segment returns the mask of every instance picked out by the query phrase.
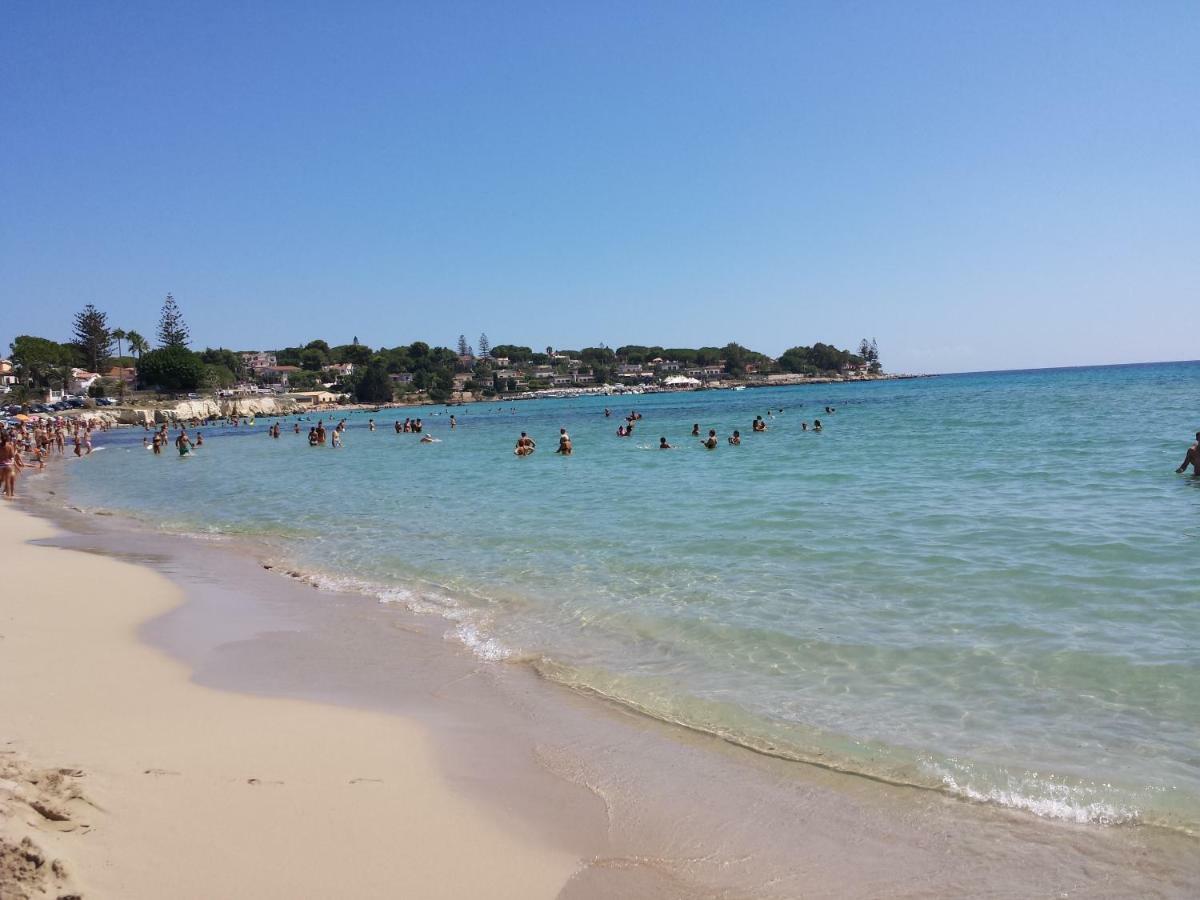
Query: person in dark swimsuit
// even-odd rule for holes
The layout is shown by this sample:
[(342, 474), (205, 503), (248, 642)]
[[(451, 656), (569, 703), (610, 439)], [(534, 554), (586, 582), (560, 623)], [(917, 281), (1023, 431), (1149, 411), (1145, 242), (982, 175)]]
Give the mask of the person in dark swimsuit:
[(1200, 477), (1200, 432), (1196, 432), (1196, 443), (1192, 444), (1187, 451), (1183, 462), (1176, 470), (1177, 473), (1184, 473), (1190, 464), (1193, 468), (1193, 474)]

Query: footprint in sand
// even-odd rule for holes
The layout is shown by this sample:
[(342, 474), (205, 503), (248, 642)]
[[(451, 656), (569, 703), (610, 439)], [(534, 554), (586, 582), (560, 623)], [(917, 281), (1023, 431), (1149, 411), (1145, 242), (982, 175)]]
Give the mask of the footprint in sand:
[(354, 778), (349, 781), (350, 784), (365, 783), (383, 783), (383, 779), (375, 778)]
[(261, 785), (265, 784), (270, 785), (284, 785), (284, 781), (266, 781), (256, 778), (247, 778), (246, 783), (250, 785)]
[(156, 768), (152, 768), (144, 771), (144, 774), (159, 776), (168, 775), (177, 776), (182, 774), (180, 772)]

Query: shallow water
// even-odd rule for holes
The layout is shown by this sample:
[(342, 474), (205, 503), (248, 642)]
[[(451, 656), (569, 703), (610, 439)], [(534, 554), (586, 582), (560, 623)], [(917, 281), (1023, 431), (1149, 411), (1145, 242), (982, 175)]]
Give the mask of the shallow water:
[[(325, 584), (356, 588), (448, 618), (447, 634), (489, 659), (528, 660), (550, 677), (766, 751), (1081, 822), (1152, 822), (1194, 830), (1200, 827), (1200, 584), (1200, 480), (1171, 474), (1199, 423), (1200, 363), (943, 377), (927, 380), (461, 407), (453, 433), (445, 410), (419, 409), (439, 445), (392, 433), (393, 414), (351, 416), (344, 449), (309, 448), (302, 435), (268, 439), (263, 419), (252, 429), (205, 429), (206, 446), (186, 461), (142, 451), (140, 430), (106, 434), (106, 450), (68, 468), (71, 503), (129, 513), (168, 530), (266, 537), (279, 561)], [(692, 424), (743, 433), (743, 445), (706, 452), (688, 434)], [(515, 459), (510, 447), (521, 429), (540, 441), (532, 459)], [(559, 426), (570, 429), (577, 453), (567, 460), (551, 453)], [(630, 407), (644, 414), (632, 439), (616, 438), (616, 425)], [(767, 434), (751, 434), (750, 420), (773, 409)], [(816, 416), (826, 423), (822, 434), (800, 430)], [(659, 435), (679, 449), (659, 452)]]

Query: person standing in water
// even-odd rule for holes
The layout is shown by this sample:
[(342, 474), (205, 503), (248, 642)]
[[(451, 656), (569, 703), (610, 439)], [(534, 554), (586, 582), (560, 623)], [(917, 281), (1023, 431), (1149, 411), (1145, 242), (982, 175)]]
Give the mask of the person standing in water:
[(573, 446), (570, 437), (565, 428), (560, 428), (560, 434), (558, 447), (555, 452), (562, 455), (571, 455), (573, 451)]
[(1196, 432), (1196, 443), (1192, 444), (1187, 451), (1183, 462), (1176, 470), (1177, 473), (1184, 473), (1190, 464), (1193, 468), (1193, 475), (1200, 476), (1200, 432)]
[(455, 414), (450, 415), (449, 425), (451, 430), (457, 429), (456, 428), (457, 423)]
[(175, 442), (178, 452), (180, 457), (186, 457), (190, 452), (193, 445), (191, 441), (188, 437), (186, 431), (181, 428), (180, 433)]
[(514, 453), (518, 456), (527, 456), (533, 453), (537, 445), (532, 438), (528, 438), (526, 432), (522, 432), (514, 448)]
[(708, 437), (701, 443), (706, 449), (713, 450), (717, 448), (718, 444), (717, 436), (715, 430), (711, 429), (709, 430)]

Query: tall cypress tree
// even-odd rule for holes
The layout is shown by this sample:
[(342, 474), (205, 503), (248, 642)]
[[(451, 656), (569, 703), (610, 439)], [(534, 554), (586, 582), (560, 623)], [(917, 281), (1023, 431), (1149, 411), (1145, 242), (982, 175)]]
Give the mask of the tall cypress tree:
[(165, 348), (187, 348), (190, 338), (188, 329), (183, 319), (182, 314), (171, 293), (168, 293), (163, 304), (158, 331), (160, 347)]
[(89, 304), (80, 312), (75, 314), (73, 322), (74, 334), (73, 344), (77, 347), (93, 372), (99, 373), (104, 362), (109, 358), (112, 344), (112, 335), (107, 326), (106, 314), (96, 309), (94, 305)]

